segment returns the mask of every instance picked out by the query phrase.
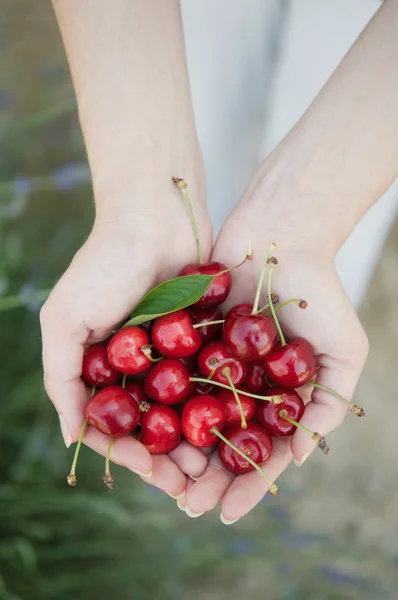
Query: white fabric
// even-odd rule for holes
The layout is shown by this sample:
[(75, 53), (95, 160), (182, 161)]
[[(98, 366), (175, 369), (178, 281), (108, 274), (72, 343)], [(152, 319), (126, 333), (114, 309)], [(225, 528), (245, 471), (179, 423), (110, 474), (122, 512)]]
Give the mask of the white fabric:
[[(256, 167), (267, 154), (286, 134), (306, 109), (380, 5), (377, 0), (220, 0), (182, 0), (182, 7), (188, 62), (197, 128), (206, 166), (209, 209), (216, 233), (248, 184)], [(363, 295), (385, 239), (398, 210), (398, 186), (397, 182), (358, 225), (339, 253), (337, 265), (343, 284), (354, 305), (358, 305)]]

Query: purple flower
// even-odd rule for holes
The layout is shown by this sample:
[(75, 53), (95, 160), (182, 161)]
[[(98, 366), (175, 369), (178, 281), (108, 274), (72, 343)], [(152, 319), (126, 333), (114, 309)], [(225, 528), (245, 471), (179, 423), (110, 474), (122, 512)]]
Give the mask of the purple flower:
[(74, 189), (81, 184), (90, 182), (91, 177), (90, 172), (87, 166), (79, 163), (75, 163), (68, 163), (54, 170), (53, 175), (56, 185), (61, 192), (67, 192)]

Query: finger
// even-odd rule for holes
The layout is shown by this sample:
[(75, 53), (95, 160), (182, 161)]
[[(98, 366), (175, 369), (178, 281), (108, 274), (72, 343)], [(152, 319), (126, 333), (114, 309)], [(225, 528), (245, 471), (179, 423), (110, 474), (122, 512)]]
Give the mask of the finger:
[[(304, 413), (299, 422), (309, 430), (324, 436), (328, 434), (342, 423), (347, 411), (347, 405), (340, 399), (325, 391), (315, 387), (312, 391), (311, 400), (306, 406)], [(346, 399), (350, 401), (354, 391), (362, 368), (353, 368), (348, 366), (336, 367), (332, 359), (320, 357), (317, 362), (323, 363), (317, 374), (316, 382), (337, 392)], [(291, 440), (291, 450), (297, 466), (302, 465), (316, 447), (310, 435), (297, 428)]]
[[(242, 475), (237, 476), (231, 484), (222, 501), (221, 514), (221, 519), (224, 524), (232, 524), (252, 510), (268, 491), (269, 487), (266, 481), (260, 475), (256, 470)], [(290, 444), (289, 439), (278, 438), (274, 442), (274, 448), (272, 456), (264, 465), (264, 470), (272, 481), (276, 481), (279, 476), (288, 465), (291, 459)]]
[(200, 449), (193, 446), (186, 441), (182, 441), (180, 445), (174, 450), (168, 454), (171, 459), (179, 468), (185, 474), (195, 479), (200, 477), (204, 472), (208, 463), (206, 457)]
[(173, 461), (166, 455), (152, 455), (152, 474), (149, 476), (142, 477), (145, 482), (162, 490), (176, 500), (180, 500), (184, 498), (187, 478)]
[(222, 464), (217, 451), (215, 451), (210, 458), (207, 468), (201, 477), (186, 491), (185, 505), (188, 516), (195, 517), (200, 515), (215, 508), (231, 484), (234, 478), (234, 474), (226, 470)]
[[(152, 457), (146, 448), (141, 444), (132, 436), (127, 436), (120, 438), (116, 438), (112, 446), (110, 456), (110, 460), (114, 463), (127, 468), (142, 476), (150, 477), (153, 469), (153, 464)], [(100, 432), (93, 427), (88, 427), (84, 439), (84, 444), (103, 456), (106, 456), (111, 437)]]
[(80, 378), (84, 348), (84, 344), (89, 334), (88, 330), (83, 326), (75, 326), (59, 315), (51, 308), (43, 308), (41, 314), (44, 379), (46, 390), (60, 417), (62, 432), (67, 446), (78, 439), (84, 418), (83, 414), (86, 401), (86, 389)]

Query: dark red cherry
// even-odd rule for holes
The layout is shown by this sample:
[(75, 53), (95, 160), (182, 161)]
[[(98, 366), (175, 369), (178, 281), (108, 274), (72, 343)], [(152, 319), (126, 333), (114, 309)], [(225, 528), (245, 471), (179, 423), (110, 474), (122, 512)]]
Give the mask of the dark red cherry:
[(134, 381), (127, 381), (124, 389), (129, 392), (131, 396), (135, 399), (140, 408), (140, 411), (145, 412), (149, 407), (148, 398), (145, 393), (143, 388), (143, 384), (140, 382), (132, 380)]
[(140, 417), (140, 411), (137, 403), (127, 391), (119, 386), (109, 386), (96, 393), (88, 402), (85, 409), (85, 417), (90, 424), (103, 433), (115, 437), (121, 437), (127, 435), (135, 428), (139, 421)]
[(180, 358), (194, 355), (198, 351), (202, 344), (202, 339), (198, 331), (193, 328), (191, 317), (187, 310), (181, 310), (162, 316), (156, 319), (152, 327), (151, 335), (154, 346), (162, 355), (172, 358)]
[(265, 371), (262, 365), (260, 365), (253, 363), (247, 364), (247, 372), (244, 383), (247, 388), (254, 394), (264, 395), (264, 393), (267, 387), (267, 381)]
[(180, 444), (181, 438), (181, 421), (179, 416), (175, 410), (169, 406), (158, 404), (152, 404), (149, 410), (141, 415), (141, 432), (139, 438), (140, 442), (146, 447), (151, 454), (165, 454), (172, 451)]
[[(222, 304), (228, 296), (232, 285), (232, 279), (229, 272), (225, 272), (215, 277), (208, 287), (204, 295), (195, 304), (196, 307), (203, 309)], [(209, 262), (211, 263), (199, 264), (189, 264), (184, 267), (179, 275), (197, 275), (199, 274), (214, 275), (226, 270), (226, 266), (219, 262)]]
[[(241, 414), (233, 392), (231, 390), (219, 389), (216, 396), (224, 406), (226, 417), (225, 427), (228, 428), (233, 425), (241, 423)], [(252, 421), (256, 413), (256, 403), (254, 399), (238, 392), (247, 390), (241, 386), (240, 390), (237, 390), (240, 401), (242, 406), (243, 412), (247, 422)]]
[(271, 436), (280, 437), (291, 436), (297, 428), (279, 415), (282, 409), (287, 411), (287, 417), (299, 422), (304, 412), (304, 403), (301, 397), (293, 390), (280, 387), (272, 388), (272, 393), (278, 395), (286, 394), (286, 398), (283, 402), (277, 405), (271, 402), (265, 402), (261, 401), (257, 407), (256, 416), (258, 423), (264, 427)]
[(264, 368), (267, 374), (274, 382), (283, 387), (290, 388), (296, 388), (301, 386), (310, 381), (316, 373), (316, 359), (312, 347), (308, 341), (303, 338), (293, 338), (284, 346), (276, 349), (264, 359)]
[(82, 365), (82, 378), (89, 385), (97, 387), (101, 387), (115, 384), (120, 379), (120, 373), (113, 368), (109, 362), (107, 356), (107, 343), (100, 343), (89, 347), (84, 353)]
[(198, 356), (194, 355), (193, 356), (185, 357), (181, 357), (180, 360), (187, 368), (189, 372), (194, 373), (197, 369), (197, 357)]
[[(189, 310), (193, 323), (197, 324), (216, 321), (223, 319), (223, 315), (220, 309), (216, 306), (201, 310), (195, 307), (191, 307)], [(207, 343), (216, 339), (220, 336), (222, 329), (223, 323), (213, 325), (205, 326), (197, 328), (196, 330), (201, 336), (203, 343)]]
[[(191, 382), (191, 383), (194, 387), (194, 391), (192, 395), (204, 394), (208, 394), (212, 395), (215, 390), (215, 386), (211, 384), (211, 380), (207, 383), (201, 382)], [(198, 370), (192, 375), (195, 377), (199, 378), (203, 378), (203, 374)]]
[(190, 388), (189, 373), (186, 367), (178, 359), (166, 359), (154, 364), (147, 374), (144, 380), (144, 390), (148, 397), (163, 404), (171, 405), (181, 403), (188, 397)]
[(151, 362), (141, 349), (149, 344), (149, 339), (147, 334), (142, 328), (134, 326), (129, 326), (121, 329), (112, 337), (108, 345), (107, 353), (108, 359), (113, 368), (125, 374), (134, 375), (144, 371), (150, 367)]
[(251, 308), (235, 308), (227, 314), (223, 329), (223, 340), (230, 351), (235, 358), (248, 362), (257, 360), (268, 355), (272, 349), (276, 346), (278, 338), (278, 332), (274, 321), (271, 317), (261, 314), (251, 314)]
[(225, 422), (225, 411), (221, 402), (213, 396), (209, 395), (198, 395), (189, 399), (183, 408), (182, 419), (182, 430), (185, 437), (192, 445), (200, 447), (207, 447), (215, 445), (218, 441), (218, 437), (210, 430), (214, 427), (221, 432), (223, 431)]
[[(272, 439), (264, 428), (257, 424), (253, 423), (248, 423), (247, 429), (242, 429), (240, 424), (234, 425), (226, 430), (223, 435), (241, 451), (253, 460), (256, 464), (261, 465), (270, 458), (273, 450)], [(254, 467), (234, 450), (220, 439), (218, 450), (220, 458), (225, 468), (234, 473), (239, 475), (254, 470)]]
[(246, 374), (246, 365), (242, 362), (234, 358), (226, 346), (223, 341), (212, 341), (201, 349), (198, 356), (198, 365), (201, 372), (207, 377), (216, 369), (212, 377), (213, 380), (224, 384), (229, 385), (228, 379), (223, 372), (224, 367), (229, 367), (230, 371), (230, 375), (235, 386), (239, 386), (244, 381)]

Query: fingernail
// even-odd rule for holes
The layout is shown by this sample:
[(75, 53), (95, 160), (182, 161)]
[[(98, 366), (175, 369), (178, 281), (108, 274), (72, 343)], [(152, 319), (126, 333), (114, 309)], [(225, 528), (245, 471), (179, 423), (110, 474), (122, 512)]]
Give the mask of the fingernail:
[(204, 514), (203, 512), (201, 513), (197, 513), (193, 511), (187, 506), (186, 505), (185, 510), (186, 514), (191, 518), (197, 518)]
[(181, 492), (183, 493), (175, 494), (173, 494), (169, 492), (166, 492), (170, 497), (178, 501), (179, 500), (183, 500), (185, 497), (185, 491)]
[(59, 416), (60, 426), (62, 434), (66, 447), (68, 448), (71, 446), (72, 442), (72, 437), (70, 433), (69, 429), (64, 416), (61, 413)]
[(131, 471), (137, 474), (142, 477), (146, 478), (150, 478), (152, 475), (152, 470), (149, 471), (145, 473), (133, 468), (130, 468)]
[(298, 467), (302, 466), (303, 464), (307, 459), (309, 455), (308, 451), (302, 458), (301, 461), (297, 461), (295, 458), (294, 461), (295, 465)]
[(189, 478), (196, 482), (197, 481), (201, 478), (199, 477), (196, 478), (190, 475), (189, 477), (191, 477)]
[(184, 506), (177, 500), (177, 506), (179, 509), (180, 510), (184, 512), (186, 511), (186, 507)]
[(224, 516), (222, 512), (220, 515), (220, 519), (223, 524), (226, 525), (231, 525), (239, 520), (239, 518), (234, 520), (227, 520)]

